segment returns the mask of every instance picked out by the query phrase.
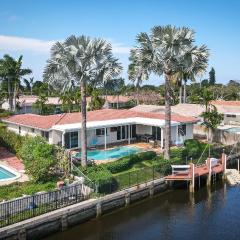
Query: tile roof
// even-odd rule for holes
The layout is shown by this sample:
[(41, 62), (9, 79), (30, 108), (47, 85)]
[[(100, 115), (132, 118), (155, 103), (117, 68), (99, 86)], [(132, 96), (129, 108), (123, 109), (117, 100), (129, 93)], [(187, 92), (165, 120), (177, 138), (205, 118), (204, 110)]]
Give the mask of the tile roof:
[(240, 101), (228, 101), (220, 100), (217, 100), (210, 102), (214, 105), (231, 106), (236, 106), (240, 107)]
[[(49, 129), (55, 125), (59, 125), (79, 123), (81, 122), (81, 115), (78, 111), (74, 113), (69, 113), (59, 114), (55, 115), (43, 116), (32, 114), (15, 115), (4, 119), (3, 121), (18, 124), (44, 129)], [(164, 120), (165, 116), (163, 113), (157, 113), (137, 112), (137, 111), (122, 109), (124, 110), (108, 109), (101, 109), (103, 110), (89, 111), (87, 114), (87, 122), (96, 121), (102, 121), (107, 120), (122, 119), (139, 117), (143, 118), (160, 119)], [(183, 122), (197, 122), (196, 118), (177, 115), (175, 113), (172, 117), (172, 121)]]

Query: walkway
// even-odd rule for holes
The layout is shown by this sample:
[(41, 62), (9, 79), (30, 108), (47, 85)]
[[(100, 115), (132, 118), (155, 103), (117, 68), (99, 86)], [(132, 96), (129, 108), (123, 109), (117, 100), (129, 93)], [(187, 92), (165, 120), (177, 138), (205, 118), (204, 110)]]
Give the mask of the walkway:
[(24, 166), (22, 160), (20, 160), (20, 159), (16, 157), (17, 156), (11, 153), (6, 149), (2, 147), (0, 147), (0, 162), (2, 162), (9, 166), (10, 167), (15, 169), (16, 170), (20, 172), (24, 172)]

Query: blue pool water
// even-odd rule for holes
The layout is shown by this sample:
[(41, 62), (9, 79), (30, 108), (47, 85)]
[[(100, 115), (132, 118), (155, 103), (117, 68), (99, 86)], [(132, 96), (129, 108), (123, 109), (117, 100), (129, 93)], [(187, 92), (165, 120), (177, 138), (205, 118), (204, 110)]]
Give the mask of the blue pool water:
[(3, 180), (12, 178), (16, 177), (16, 175), (10, 172), (4, 168), (0, 167), (0, 180)]
[[(136, 147), (132, 147), (123, 146), (119, 147), (118, 147), (107, 150), (88, 150), (87, 152), (87, 156), (89, 160), (103, 160), (120, 158), (126, 156), (140, 152), (140, 149)], [(81, 153), (77, 153), (76, 156), (77, 157), (81, 157)]]
[(232, 128), (230, 128), (226, 130), (226, 131), (235, 133), (240, 132), (240, 128), (236, 127)]

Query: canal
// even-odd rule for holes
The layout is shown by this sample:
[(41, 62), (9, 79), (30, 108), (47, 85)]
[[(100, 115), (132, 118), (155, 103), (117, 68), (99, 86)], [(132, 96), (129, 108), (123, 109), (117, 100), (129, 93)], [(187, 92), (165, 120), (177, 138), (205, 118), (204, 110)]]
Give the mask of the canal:
[(66, 231), (46, 238), (46, 240), (64, 240), (68, 239), (75, 240), (79, 239), (84, 240), (122, 240), (126, 239), (135, 240), (147, 240), (164, 239), (162, 240), (189, 239), (199, 240), (202, 239), (221, 240), (230, 239), (228, 240), (240, 239), (240, 187), (229, 187), (224, 184), (212, 185), (212, 189), (202, 188), (195, 193), (194, 197), (189, 197), (191, 196), (187, 190), (179, 189), (160, 195), (129, 207), (102, 217), (77, 226)]

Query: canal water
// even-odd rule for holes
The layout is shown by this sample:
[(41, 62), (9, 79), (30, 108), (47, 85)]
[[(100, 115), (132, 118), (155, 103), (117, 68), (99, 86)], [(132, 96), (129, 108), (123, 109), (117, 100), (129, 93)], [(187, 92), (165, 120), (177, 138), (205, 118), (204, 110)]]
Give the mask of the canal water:
[(66, 231), (49, 237), (48, 240), (64, 240), (68, 239), (75, 240), (128, 240), (153, 240), (157, 239), (170, 240), (186, 240), (190, 239), (198, 240), (202, 239), (207, 240), (209, 239), (214, 240), (231, 240), (240, 239), (240, 187), (230, 187), (225, 184), (212, 185), (212, 189), (202, 188), (195, 192), (194, 198), (187, 190), (182, 189), (178, 189), (155, 197), (102, 217), (74, 227)]

